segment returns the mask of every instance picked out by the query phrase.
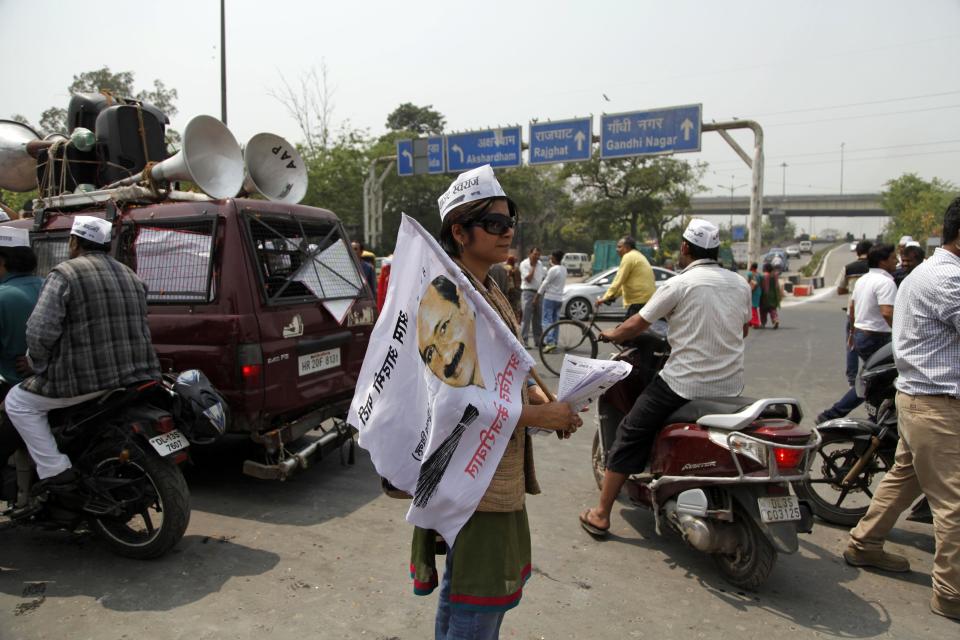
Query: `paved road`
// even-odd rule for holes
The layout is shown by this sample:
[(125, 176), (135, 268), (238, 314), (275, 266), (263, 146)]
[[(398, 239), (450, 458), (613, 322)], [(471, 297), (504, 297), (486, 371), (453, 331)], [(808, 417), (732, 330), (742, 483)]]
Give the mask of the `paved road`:
[[(92, 539), (53, 532), (0, 529), (0, 639), (243, 638), (431, 638), (436, 597), (414, 598), (406, 574), (410, 528), (404, 521), (405, 503), (383, 496), (367, 456), (361, 454), (352, 468), (332, 458), (285, 484), (256, 481), (238, 473), (245, 443), (234, 442), (218, 449), (219, 463), (190, 473), (194, 511), (187, 537), (168, 558), (144, 563), (115, 558)], [(537, 469), (545, 493), (529, 500), (534, 550), (534, 573), (520, 607), (506, 615), (503, 638), (921, 638), (957, 638), (960, 626), (927, 612), (933, 536), (931, 527), (905, 522), (892, 535), (893, 548), (909, 556), (915, 572), (894, 576), (850, 569), (838, 557), (847, 532), (821, 523), (802, 539), (800, 554), (780, 558), (768, 582), (757, 593), (739, 592), (721, 579), (706, 556), (685, 547), (677, 537), (656, 535), (650, 514), (621, 501), (615, 509), (611, 539), (596, 543), (577, 526), (576, 515), (598, 496), (588, 467), (591, 431), (585, 428), (570, 442), (545, 437), (537, 443)], [(843, 389), (840, 299), (833, 298), (786, 309), (780, 331), (754, 332), (747, 341), (748, 391), (752, 396), (795, 394), (811, 418)]]

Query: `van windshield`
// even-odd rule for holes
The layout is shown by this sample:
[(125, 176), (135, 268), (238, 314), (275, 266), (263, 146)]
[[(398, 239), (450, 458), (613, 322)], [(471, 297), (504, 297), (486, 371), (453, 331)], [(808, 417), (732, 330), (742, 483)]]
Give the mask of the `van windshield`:
[(300, 302), (314, 300), (335, 300), (354, 299), (364, 294), (363, 281), (349, 248), (344, 239), (342, 229), (336, 221), (277, 214), (245, 213), (244, 217), (260, 271), (260, 279), (266, 299), (270, 304)]

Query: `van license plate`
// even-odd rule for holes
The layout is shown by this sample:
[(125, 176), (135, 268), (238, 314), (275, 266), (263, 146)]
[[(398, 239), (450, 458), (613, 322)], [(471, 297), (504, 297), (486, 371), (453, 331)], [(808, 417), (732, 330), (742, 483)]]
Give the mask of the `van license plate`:
[(303, 376), (327, 369), (334, 368), (340, 366), (341, 360), (341, 355), (340, 348), (334, 348), (301, 356), (298, 358), (299, 366), (299, 375)]
[(798, 499), (794, 496), (784, 496), (782, 497), (772, 497), (758, 498), (758, 504), (762, 522), (769, 523), (796, 521), (801, 519), (801, 514)]
[(162, 457), (186, 448), (190, 445), (187, 439), (179, 430), (173, 430), (149, 439), (150, 443)]

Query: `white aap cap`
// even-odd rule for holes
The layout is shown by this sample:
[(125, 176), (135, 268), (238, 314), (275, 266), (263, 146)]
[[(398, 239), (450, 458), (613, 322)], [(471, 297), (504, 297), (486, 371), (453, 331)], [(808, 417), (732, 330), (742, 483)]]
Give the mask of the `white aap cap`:
[(700, 247), (706, 249), (716, 248), (720, 245), (719, 228), (711, 222), (701, 219), (694, 218), (689, 223), (683, 234), (683, 238), (687, 241)]
[(4, 248), (23, 247), (30, 247), (29, 236), (29, 231), (25, 229), (9, 227), (0, 227), (0, 247)]
[(76, 216), (71, 229), (71, 234), (98, 244), (107, 244), (111, 241), (112, 224), (105, 220), (91, 216)]
[[(463, 204), (478, 200), (496, 197), (508, 198), (496, 178), (492, 167), (488, 164), (460, 174), (453, 182), (444, 194), (438, 198), (438, 204), (442, 221), (451, 210)], [(509, 203), (513, 213), (513, 202)]]
[(913, 237), (908, 235), (903, 235), (900, 239), (898, 243), (899, 246), (907, 246), (908, 243), (914, 241)]
[(921, 245), (918, 241), (912, 240), (910, 240), (903, 246), (908, 247), (921, 247)]

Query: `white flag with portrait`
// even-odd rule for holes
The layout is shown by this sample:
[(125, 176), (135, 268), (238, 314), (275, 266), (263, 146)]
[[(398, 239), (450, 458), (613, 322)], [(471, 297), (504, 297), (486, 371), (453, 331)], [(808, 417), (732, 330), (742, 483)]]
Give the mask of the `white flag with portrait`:
[(386, 302), (371, 336), (347, 421), (359, 430), (359, 445), (369, 451), (377, 472), (395, 486), (414, 497), (406, 518), (413, 525), (437, 530), (451, 545), (485, 493), (520, 416), (522, 389), (534, 360), (453, 261), (415, 220), (403, 215), (393, 259)]

